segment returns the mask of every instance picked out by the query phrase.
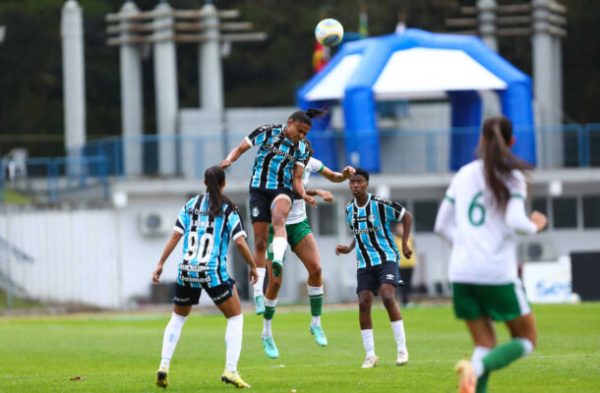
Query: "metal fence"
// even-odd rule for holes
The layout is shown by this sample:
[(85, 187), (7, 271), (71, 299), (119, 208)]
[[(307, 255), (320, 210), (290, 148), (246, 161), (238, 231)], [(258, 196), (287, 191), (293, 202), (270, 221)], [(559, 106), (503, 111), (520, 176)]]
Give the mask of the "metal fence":
[[(56, 203), (83, 191), (91, 191), (98, 199), (107, 198), (109, 194), (109, 177), (125, 178), (176, 177), (195, 179), (202, 178), (205, 169), (220, 162), (231, 148), (238, 145), (248, 132), (230, 131), (222, 134), (161, 136), (157, 135), (147, 135), (135, 138), (114, 137), (88, 142), (83, 148), (69, 152), (69, 157), (51, 158), (32, 158), (17, 162), (7, 159), (1, 160), (0, 188), (12, 189), (36, 195), (41, 202)], [(381, 173), (392, 174), (444, 173), (450, 171), (451, 147), (451, 136), (460, 133), (467, 133), (477, 139), (478, 129), (388, 129), (380, 131)], [(566, 124), (561, 126), (532, 129), (515, 128), (517, 143), (521, 136), (535, 131), (537, 147), (537, 167), (541, 169), (554, 169), (574, 167), (600, 167), (600, 123), (594, 124)], [(329, 130), (308, 136), (313, 139), (325, 137), (335, 145), (337, 167), (341, 169), (348, 161), (344, 149), (346, 141), (343, 130)], [(254, 154), (245, 154), (229, 171), (228, 176), (240, 178), (249, 177)]]

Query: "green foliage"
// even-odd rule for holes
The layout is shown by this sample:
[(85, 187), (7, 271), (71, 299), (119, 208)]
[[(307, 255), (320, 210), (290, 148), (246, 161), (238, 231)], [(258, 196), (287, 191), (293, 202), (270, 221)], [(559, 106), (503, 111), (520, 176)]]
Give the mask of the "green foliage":
[[(374, 309), (375, 342), (380, 364), (372, 370), (361, 370), (364, 351), (361, 344), (355, 305), (344, 311), (325, 307), (324, 326), (329, 339), (329, 347), (317, 348), (308, 332), (309, 314), (307, 305), (301, 312), (279, 309), (273, 323), (275, 335), (282, 356), (278, 360), (269, 360), (265, 356), (259, 339), (262, 319), (248, 312), (245, 317), (243, 349), (239, 367), (242, 376), (259, 392), (288, 392), (295, 388), (298, 393), (360, 392), (367, 393), (394, 391), (427, 393), (455, 392), (456, 378), (452, 369), (457, 360), (470, 354), (472, 348), (465, 326), (454, 319), (450, 306), (424, 307), (404, 310), (411, 362), (405, 367), (395, 367), (395, 346), (387, 315), (381, 306)], [(3, 361), (0, 382), (3, 392), (148, 392), (159, 391), (154, 385), (155, 372), (158, 366), (163, 330), (171, 313), (167, 311), (160, 315), (142, 314), (105, 314), (34, 318), (0, 318), (0, 357)], [(594, 392), (600, 384), (600, 376), (598, 372), (600, 339), (600, 303), (576, 305), (548, 305), (535, 307), (539, 331), (538, 347), (532, 355), (493, 375), (490, 381), (490, 391), (509, 393), (535, 392), (556, 393)], [(218, 380), (224, 365), (225, 348), (223, 340), (226, 321), (220, 314), (191, 316), (186, 324), (171, 366), (169, 392), (198, 392), (235, 391)], [(508, 339), (505, 328), (498, 327), (501, 342)]]

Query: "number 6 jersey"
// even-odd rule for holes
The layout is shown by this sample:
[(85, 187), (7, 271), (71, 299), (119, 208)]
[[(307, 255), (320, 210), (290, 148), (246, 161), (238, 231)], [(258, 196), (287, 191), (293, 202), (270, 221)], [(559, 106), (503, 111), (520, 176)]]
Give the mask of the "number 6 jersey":
[(180, 211), (175, 224), (174, 230), (183, 235), (183, 261), (179, 266), (179, 272), (177, 281), (178, 285), (187, 286), (198, 288), (204, 284), (211, 288), (226, 282), (229, 278), (227, 271), (227, 261), (228, 247), (230, 240), (234, 240), (241, 236), (246, 236), (240, 216), (236, 208), (224, 201), (219, 216), (211, 217), (209, 213), (209, 195), (204, 195), (191, 198)]
[(536, 233), (536, 227), (527, 217), (525, 212), (526, 182), (523, 174), (519, 171), (513, 171), (511, 178), (504, 180), (511, 194), (505, 210), (500, 209), (485, 181), (482, 161), (478, 160), (462, 167), (452, 180), (447, 192), (436, 221), (436, 231), (441, 233), (451, 230), (452, 250), (449, 268), (449, 278), (451, 282), (490, 284), (504, 284), (514, 282), (517, 278), (516, 233)]

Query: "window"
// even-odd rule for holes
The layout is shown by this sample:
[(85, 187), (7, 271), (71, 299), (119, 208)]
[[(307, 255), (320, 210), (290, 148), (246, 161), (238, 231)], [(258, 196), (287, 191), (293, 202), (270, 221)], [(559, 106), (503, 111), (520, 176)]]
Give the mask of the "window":
[(438, 207), (439, 202), (436, 200), (423, 200), (421, 201), (415, 201), (413, 205), (414, 227), (416, 231), (421, 232), (432, 232), (434, 228)]
[(583, 214), (584, 228), (600, 228), (600, 196), (583, 196)]
[(554, 198), (552, 205), (554, 228), (558, 229), (573, 228), (577, 228), (578, 224), (577, 215), (577, 199), (574, 197), (561, 197), (559, 198)]
[(531, 210), (534, 211), (538, 211), (546, 215), (548, 215), (548, 206), (547, 199), (545, 198), (534, 198), (531, 203)]
[(337, 235), (338, 229), (338, 223), (336, 211), (337, 211), (337, 207), (336, 203), (325, 203), (317, 205), (318, 223), (318, 230), (320, 235)]

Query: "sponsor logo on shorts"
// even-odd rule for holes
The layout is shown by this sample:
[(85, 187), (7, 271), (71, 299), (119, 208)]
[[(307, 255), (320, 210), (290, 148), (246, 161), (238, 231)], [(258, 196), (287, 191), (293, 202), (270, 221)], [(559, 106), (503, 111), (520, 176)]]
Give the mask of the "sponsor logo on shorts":
[(260, 213), (259, 209), (257, 208), (259, 207), (254, 207), (252, 210), (252, 216), (254, 217), (258, 217)]
[(190, 300), (190, 298), (189, 297), (183, 298), (176, 297), (175, 296), (174, 301), (179, 302), (189, 302)]
[(387, 280), (393, 281), (395, 278), (396, 277), (392, 274), (388, 274), (385, 276)]
[(213, 299), (214, 301), (218, 301), (226, 297), (229, 293), (229, 291), (226, 291), (223, 293), (213, 297)]

